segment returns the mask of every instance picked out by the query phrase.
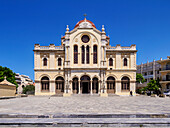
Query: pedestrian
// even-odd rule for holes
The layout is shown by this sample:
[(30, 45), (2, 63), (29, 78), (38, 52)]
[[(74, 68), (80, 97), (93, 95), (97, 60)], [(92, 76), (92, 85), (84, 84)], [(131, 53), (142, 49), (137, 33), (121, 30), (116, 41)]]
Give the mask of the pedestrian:
[(130, 92), (130, 96), (133, 96), (133, 94), (131, 90)]

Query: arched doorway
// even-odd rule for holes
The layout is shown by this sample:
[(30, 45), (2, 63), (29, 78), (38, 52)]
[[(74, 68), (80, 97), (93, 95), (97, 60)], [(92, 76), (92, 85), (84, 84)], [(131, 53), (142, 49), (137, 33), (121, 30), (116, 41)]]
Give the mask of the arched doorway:
[(81, 80), (81, 90), (83, 94), (91, 93), (90, 92), (90, 77), (86, 75), (82, 76), (80, 80)]
[(107, 78), (107, 93), (115, 93), (115, 78), (111, 76)]
[(124, 91), (130, 91), (130, 79), (128, 77), (124, 76), (121, 80), (121, 90)]
[(49, 78), (45, 76), (43, 78), (42, 76), (41, 83), (41, 91), (45, 92), (48, 91), (49, 91)]
[(94, 77), (96, 78), (93, 78), (92, 87), (92, 89), (93, 93), (98, 93), (98, 78)]
[(63, 93), (64, 91), (64, 78), (62, 77), (57, 77), (55, 81), (56, 85), (56, 93)]
[(75, 92), (77, 95), (79, 88), (78, 84), (79, 86), (78, 78), (73, 78), (72, 85), (72, 89), (74, 94)]

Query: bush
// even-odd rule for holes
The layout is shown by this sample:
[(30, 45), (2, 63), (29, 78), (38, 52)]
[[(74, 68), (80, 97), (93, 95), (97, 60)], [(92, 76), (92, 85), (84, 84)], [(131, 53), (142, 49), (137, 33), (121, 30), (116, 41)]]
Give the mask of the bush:
[(23, 88), (23, 93), (26, 94), (34, 94), (35, 90), (35, 86), (33, 85), (27, 85), (27, 86)]

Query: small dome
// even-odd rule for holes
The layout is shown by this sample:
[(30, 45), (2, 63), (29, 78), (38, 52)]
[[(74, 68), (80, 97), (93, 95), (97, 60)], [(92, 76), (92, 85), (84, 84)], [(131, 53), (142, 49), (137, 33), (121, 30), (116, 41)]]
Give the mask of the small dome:
[(83, 22), (87, 22), (91, 24), (92, 26), (92, 27), (96, 28), (96, 27), (93, 22), (90, 21), (85, 18), (85, 19), (80, 21), (76, 24), (74, 28), (76, 28)]

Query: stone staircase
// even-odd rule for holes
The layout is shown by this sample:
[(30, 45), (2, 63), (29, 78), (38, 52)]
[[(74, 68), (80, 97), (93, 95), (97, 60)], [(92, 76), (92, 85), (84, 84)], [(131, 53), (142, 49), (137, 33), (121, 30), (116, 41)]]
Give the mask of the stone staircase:
[(0, 114), (0, 127), (170, 127), (170, 114), (68, 114), (48, 115), (27, 115), (7, 114)]

